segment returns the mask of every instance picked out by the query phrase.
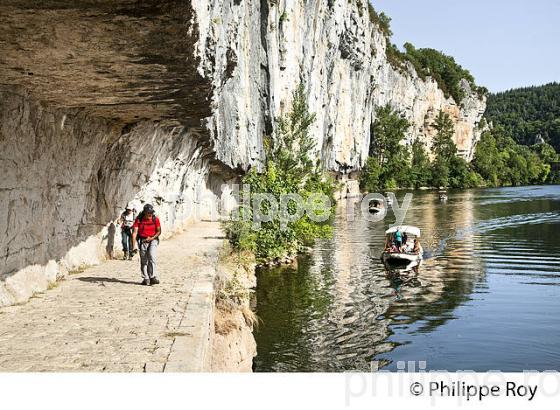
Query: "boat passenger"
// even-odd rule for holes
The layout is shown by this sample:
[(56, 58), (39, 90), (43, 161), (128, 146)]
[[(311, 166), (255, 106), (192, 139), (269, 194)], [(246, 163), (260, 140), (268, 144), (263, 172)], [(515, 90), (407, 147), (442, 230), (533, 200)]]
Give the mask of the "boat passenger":
[(418, 239), (417, 238), (414, 240), (414, 244), (413, 253), (418, 254), (420, 253), (420, 243)]
[(398, 230), (398, 227), (395, 233), (395, 239), (396, 245), (399, 250), (400, 251), (402, 247), (402, 234), (399, 228)]
[(390, 238), (386, 238), (384, 249), (386, 251), (390, 251), (392, 243), (392, 240)]

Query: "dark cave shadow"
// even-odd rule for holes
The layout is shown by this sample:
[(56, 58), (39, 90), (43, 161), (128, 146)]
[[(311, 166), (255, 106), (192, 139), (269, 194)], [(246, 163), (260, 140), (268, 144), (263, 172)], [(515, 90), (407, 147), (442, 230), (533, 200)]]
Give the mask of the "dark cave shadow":
[(103, 277), (81, 277), (76, 279), (78, 279), (78, 280), (90, 283), (104, 283), (102, 282), (118, 283), (130, 285), (141, 285), (140, 281), (128, 281), (115, 278)]

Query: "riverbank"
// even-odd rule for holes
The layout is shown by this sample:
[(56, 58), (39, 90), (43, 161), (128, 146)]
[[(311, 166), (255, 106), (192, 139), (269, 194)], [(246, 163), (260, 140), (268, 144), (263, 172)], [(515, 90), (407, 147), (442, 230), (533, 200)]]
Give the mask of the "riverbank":
[[(46, 292), (35, 294), (27, 303), (0, 308), (0, 371), (78, 371), (139, 372), (208, 371), (212, 370), (247, 371), (256, 351), (249, 321), (240, 321), (226, 332), (217, 324), (223, 315), (216, 305), (221, 282), (231, 269), (230, 265), (222, 265), (221, 251), (224, 245), (224, 238), (219, 223), (201, 222), (187, 227), (186, 231), (162, 242), (158, 250), (158, 266), (162, 284), (150, 287), (140, 286), (138, 259), (131, 261), (110, 260), (68, 276)], [(244, 360), (236, 360), (224, 353), (242, 351), (239, 355)], [(230, 310), (234, 316), (242, 308), (232, 305)], [(242, 286), (251, 286), (245, 281)]]

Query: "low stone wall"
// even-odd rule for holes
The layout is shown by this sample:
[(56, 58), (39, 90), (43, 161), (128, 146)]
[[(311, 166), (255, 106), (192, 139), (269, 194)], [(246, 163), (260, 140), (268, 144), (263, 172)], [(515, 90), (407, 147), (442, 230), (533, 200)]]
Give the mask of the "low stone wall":
[(252, 372), (253, 359), (257, 355), (256, 342), (252, 333), (257, 319), (250, 307), (250, 295), (256, 285), (255, 266), (252, 258), (248, 256), (241, 257), (231, 253), (228, 244), (224, 243), (223, 247), (205, 254), (206, 266), (202, 269), (198, 269), (196, 283), (190, 290), (190, 294), (186, 309), (183, 313), (180, 323), (174, 330), (174, 339), (164, 372)]
[(255, 266), (254, 259), (248, 255), (231, 254), (227, 245), (223, 251), (218, 265), (215, 283), (216, 292), (213, 324), (212, 357), (210, 370), (214, 372), (251, 372), (253, 360), (257, 353), (257, 346), (252, 332), (257, 324), (257, 317), (250, 308), (251, 292), (256, 286)]

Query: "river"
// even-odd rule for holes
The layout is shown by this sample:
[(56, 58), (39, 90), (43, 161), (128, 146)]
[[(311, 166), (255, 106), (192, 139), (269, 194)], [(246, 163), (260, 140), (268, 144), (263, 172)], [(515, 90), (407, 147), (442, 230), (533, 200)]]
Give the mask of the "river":
[[(526, 370), (560, 370), (560, 186), (524, 187), (451, 191), (447, 203), (441, 203), (435, 191), (415, 192), (404, 222), (421, 228), (425, 260), (416, 272), (399, 273), (386, 270), (379, 258), (383, 249), (384, 231), (396, 220), (392, 212), (381, 222), (366, 221), (356, 207), (354, 220), (349, 222), (343, 205), (338, 208), (332, 239), (318, 241), (309, 254), (300, 256), (297, 266), (257, 271), (256, 313), (262, 321), (255, 333), (258, 353), (254, 361), (254, 371), (369, 371), (372, 367), (388, 370), (412, 369), (410, 362), (427, 370), (519, 371)], [(398, 193), (397, 198), (401, 201), (405, 193)]]

